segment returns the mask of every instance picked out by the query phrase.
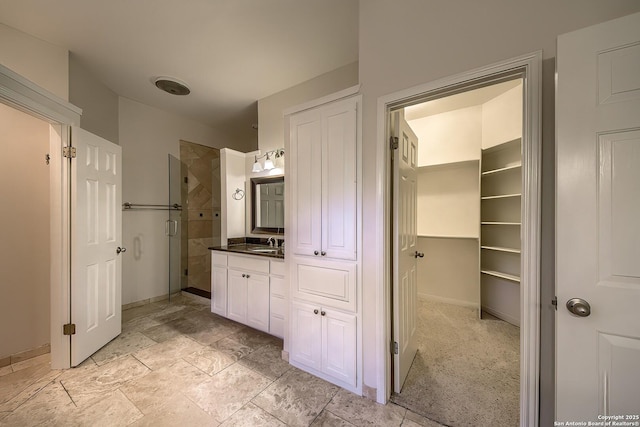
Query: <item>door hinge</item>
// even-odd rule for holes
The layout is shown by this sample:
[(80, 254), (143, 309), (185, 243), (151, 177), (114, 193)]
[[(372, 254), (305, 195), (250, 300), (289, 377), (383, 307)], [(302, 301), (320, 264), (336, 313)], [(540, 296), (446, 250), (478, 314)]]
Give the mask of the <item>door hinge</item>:
[(393, 341), (391, 343), (391, 354), (395, 354), (395, 355), (399, 354), (399, 347), (397, 342)]
[(63, 325), (63, 335), (74, 335), (76, 332), (76, 325), (72, 323), (67, 324)]
[(76, 158), (76, 147), (70, 146), (66, 146), (64, 147), (63, 148), (63, 157), (68, 158)]
[(399, 141), (398, 137), (395, 137), (391, 136), (390, 139), (390, 146), (391, 150), (395, 150), (398, 149), (399, 145)]
[(554, 296), (554, 297), (551, 302), (551, 303), (555, 308), (556, 312), (557, 310), (557, 297)]

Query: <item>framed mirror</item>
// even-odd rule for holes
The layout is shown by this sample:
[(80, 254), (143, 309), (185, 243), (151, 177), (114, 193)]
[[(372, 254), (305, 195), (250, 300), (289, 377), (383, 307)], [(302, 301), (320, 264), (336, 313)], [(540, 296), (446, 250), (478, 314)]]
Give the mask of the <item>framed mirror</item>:
[(267, 177), (251, 178), (251, 195), (252, 211), (251, 215), (252, 225), (252, 233), (284, 234), (284, 176), (279, 176), (275, 177)]

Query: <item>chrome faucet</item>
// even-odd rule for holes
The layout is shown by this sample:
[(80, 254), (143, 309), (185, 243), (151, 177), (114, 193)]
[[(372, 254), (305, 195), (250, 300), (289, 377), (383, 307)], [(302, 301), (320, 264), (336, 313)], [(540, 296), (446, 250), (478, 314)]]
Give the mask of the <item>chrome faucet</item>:
[(277, 248), (278, 246), (278, 240), (274, 237), (272, 236), (267, 239), (267, 242), (270, 247), (274, 247)]

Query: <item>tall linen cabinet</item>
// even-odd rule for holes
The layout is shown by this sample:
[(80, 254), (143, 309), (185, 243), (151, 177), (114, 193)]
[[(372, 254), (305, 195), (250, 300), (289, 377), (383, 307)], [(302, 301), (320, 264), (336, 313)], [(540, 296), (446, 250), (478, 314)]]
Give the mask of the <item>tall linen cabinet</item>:
[(288, 220), (286, 231), (286, 253), (289, 267), (290, 289), (289, 362), (297, 367), (358, 394), (362, 394), (361, 331), (361, 163), (361, 123), (361, 96), (352, 96), (297, 111), (288, 116), (289, 129), (287, 154)]

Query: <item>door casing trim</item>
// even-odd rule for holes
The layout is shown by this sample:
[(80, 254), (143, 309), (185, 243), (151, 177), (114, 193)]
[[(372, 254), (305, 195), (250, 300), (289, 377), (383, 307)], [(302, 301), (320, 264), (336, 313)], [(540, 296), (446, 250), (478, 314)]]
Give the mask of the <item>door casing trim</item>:
[(520, 73), (523, 79), (523, 151), (522, 166), (523, 176), (521, 281), (520, 304), (521, 313), (520, 338), (521, 359), (520, 366), (520, 426), (537, 426), (539, 422), (540, 300), (540, 240), (541, 154), (542, 50), (406, 89), (378, 98), (377, 106), (376, 159), (376, 230), (381, 230), (376, 235), (376, 258), (384, 261), (377, 264), (376, 303), (376, 343), (377, 401), (384, 404), (388, 401), (392, 389), (391, 378), (391, 356), (388, 350), (388, 344), (392, 337), (390, 311), (391, 292), (390, 209), (390, 159), (387, 140), (387, 115), (391, 107), (410, 102), (415, 99), (435, 96), (451, 87), (468, 88), (494, 77)]

